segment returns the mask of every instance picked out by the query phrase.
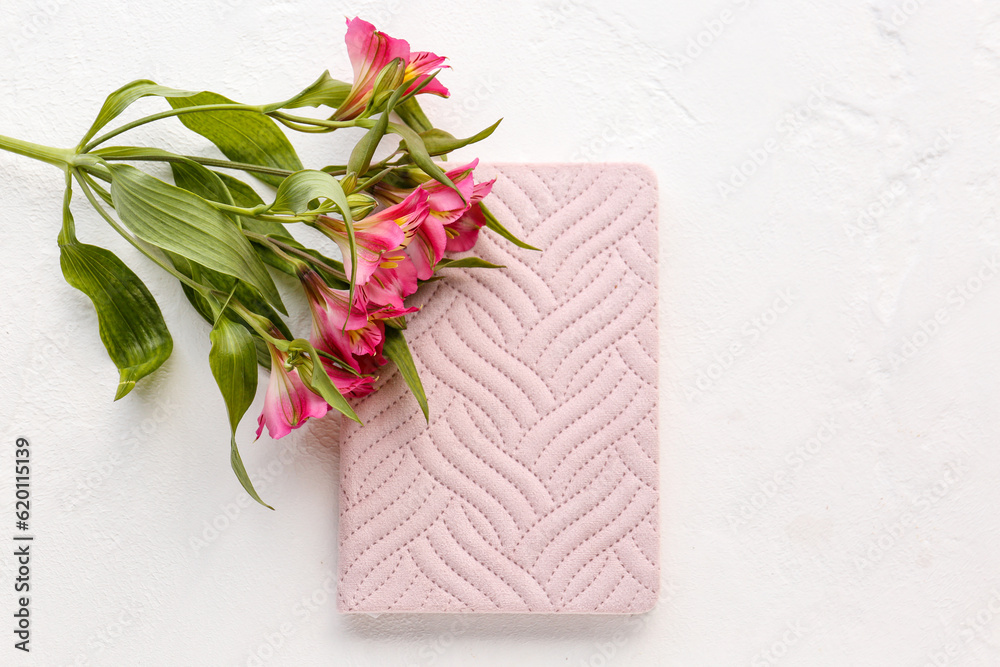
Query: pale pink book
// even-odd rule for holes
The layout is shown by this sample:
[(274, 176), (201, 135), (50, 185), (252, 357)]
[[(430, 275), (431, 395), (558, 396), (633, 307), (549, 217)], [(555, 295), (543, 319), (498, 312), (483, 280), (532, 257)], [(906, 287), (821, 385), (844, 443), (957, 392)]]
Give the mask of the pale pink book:
[(487, 203), (503, 225), (542, 252), (520, 249), (485, 228), (473, 252), (503, 269), (444, 269), (444, 280), (423, 286), (411, 303), (423, 308), (410, 317), (406, 335), (430, 404), (429, 425), (399, 374), (390, 369), (379, 382), (379, 390), (356, 405), (363, 427), (345, 420), (342, 432), (338, 607), (345, 612), (501, 612), (638, 613), (656, 604), (659, 579), (657, 379), (657, 190), (653, 173), (646, 167), (629, 164), (503, 165), (481, 166), (476, 180), (497, 179)]

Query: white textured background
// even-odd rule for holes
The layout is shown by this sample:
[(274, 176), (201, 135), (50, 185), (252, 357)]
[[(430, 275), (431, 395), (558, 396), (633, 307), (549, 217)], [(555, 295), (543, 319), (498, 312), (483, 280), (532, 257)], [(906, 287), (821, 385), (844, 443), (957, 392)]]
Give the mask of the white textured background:
[[(93, 2), (26, 0), (0, 8), (0, 132), (61, 147), (76, 144), (108, 91), (141, 76), (175, 87), (215, 90), (251, 103), (285, 99), (327, 68), (347, 78), (342, 15), (360, 14), (395, 36), (452, 58), (443, 78), (454, 98), (425, 105), (438, 125), (464, 137), (504, 115), (502, 128), (473, 154), (495, 161), (636, 161), (654, 166), (661, 184), (663, 600), (644, 617), (348, 617), (337, 614), (331, 591), (336, 562), (337, 464), (334, 424), (315, 424), (280, 442), (252, 441), (252, 416), (240, 428), (245, 458), (276, 513), (249, 506), (229, 468), (225, 412), (207, 367), (207, 328), (182, 299), (181, 291), (78, 204), (79, 237), (116, 249), (156, 293), (176, 342), (173, 358), (125, 400), (112, 404), (117, 375), (101, 347), (90, 302), (62, 281), (56, 248), (62, 180), (51, 166), (0, 154), (0, 264), (2, 275), (0, 542), (11, 543), (13, 439), (25, 434), (33, 447), (33, 652), (13, 652), (11, 556), (0, 559), (0, 663), (15, 665), (914, 665), (1000, 665), (1000, 379), (1000, 237), (997, 152), (1000, 139), (1000, 6), (988, 0), (884, 0), (794, 3), (769, 0), (455, 3), (437, 2)], [(128, 137), (212, 153), (173, 119)], [(298, 138), (307, 165), (325, 165), (343, 142)], [(132, 116), (160, 109), (164, 103), (146, 99)]]

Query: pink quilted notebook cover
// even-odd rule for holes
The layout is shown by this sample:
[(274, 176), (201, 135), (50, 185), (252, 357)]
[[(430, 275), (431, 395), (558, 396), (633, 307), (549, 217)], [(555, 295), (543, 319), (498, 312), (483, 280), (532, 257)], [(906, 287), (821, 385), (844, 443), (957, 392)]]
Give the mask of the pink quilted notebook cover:
[(657, 389), (657, 189), (650, 169), (630, 164), (485, 166), (476, 176), (498, 179), (487, 202), (505, 227), (544, 251), (525, 251), (484, 230), (474, 253), (506, 269), (449, 269), (445, 280), (428, 285), (412, 300), (423, 309), (411, 317), (407, 336), (429, 399), (431, 415), (429, 426), (395, 370), (384, 375), (380, 390), (357, 405), (363, 428), (345, 420), (342, 437), (338, 608), (347, 612), (502, 612), (634, 613), (649, 610), (656, 601), (659, 583)]

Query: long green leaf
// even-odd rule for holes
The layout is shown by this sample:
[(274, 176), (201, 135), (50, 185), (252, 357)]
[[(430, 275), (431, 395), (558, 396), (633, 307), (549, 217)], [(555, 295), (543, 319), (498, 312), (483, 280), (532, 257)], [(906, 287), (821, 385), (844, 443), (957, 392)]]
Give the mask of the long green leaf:
[[(174, 253), (165, 252), (178, 271), (199, 283), (208, 285), (222, 292), (230, 293), (246, 307), (253, 312), (270, 320), (287, 339), (291, 339), (292, 335), (288, 327), (276, 312), (261, 297), (258, 292), (243, 282), (226, 275), (208, 269)], [(201, 316), (211, 325), (215, 324), (217, 306), (210, 303), (199, 293), (188, 285), (182, 283), (182, 289), (187, 299)], [(263, 341), (245, 322), (239, 319), (238, 324), (247, 328), (254, 338), (258, 364), (270, 370), (270, 353)]]
[[(301, 170), (291, 175), (284, 180), (278, 190), (274, 202), (268, 209), (269, 213), (289, 214), (293, 215), (308, 212), (312, 201), (319, 199), (325, 199), (337, 203), (338, 193), (344, 193), (336, 178), (324, 172), (316, 170)], [(344, 198), (345, 207), (349, 209), (345, 193)]]
[(413, 130), (405, 125), (401, 125), (389, 122), (387, 130), (400, 136), (412, 161), (433, 179), (455, 191), (465, 203), (465, 197), (449, 177), (431, 158), (422, 138)]
[(150, 80), (137, 80), (126, 85), (109, 95), (92, 126), (78, 145), (84, 146), (95, 136), (98, 131), (123, 112), (127, 107), (140, 98), (148, 96), (159, 96), (168, 98), (188, 97), (197, 94), (192, 91), (185, 91), (161, 86)]
[(445, 258), (438, 262), (436, 269), (449, 268), (486, 268), (490, 269), (507, 268), (502, 265), (497, 265), (477, 257), (465, 257), (460, 259)]
[(464, 139), (458, 139), (441, 129), (433, 129), (419, 133), (430, 156), (442, 155), (488, 138), (496, 129), (502, 121), (501, 119), (491, 126), (472, 136)]
[(136, 156), (141, 157), (158, 156), (167, 158), (173, 173), (174, 179), (176, 185), (205, 199), (232, 205), (234, 202), (228, 188), (222, 181), (219, 174), (188, 158), (162, 149), (151, 147), (113, 146), (93, 150), (92, 154), (104, 158), (126, 159)]
[[(346, 289), (349, 285), (329, 273), (323, 265), (327, 266), (340, 274), (344, 272), (342, 263), (301, 244), (290, 233), (287, 226), (276, 222), (243, 217), (243, 226), (245, 230), (258, 233), (280, 241), (316, 259), (315, 266), (329, 283), (334, 282), (331, 286), (337, 289)], [(264, 203), (259, 194), (247, 184), (225, 173), (217, 173), (223, 182), (227, 186), (235, 204), (250, 209)], [(252, 240), (259, 255), (265, 263), (289, 275), (296, 276), (297, 272), (294, 266), (269, 248)], [(286, 338), (292, 338), (287, 333)]]
[(232, 220), (197, 196), (183, 189), (166, 183), (130, 166), (113, 164), (109, 166), (112, 176), (111, 192), (115, 207), (123, 223), (139, 238), (162, 249), (176, 253), (208, 268), (245, 281), (262, 293), (269, 303), (281, 312), (286, 313), (279, 294), (266, 268), (241, 231)]
[(235, 435), (239, 423), (254, 399), (258, 381), (256, 354), (253, 338), (245, 328), (229, 319), (223, 314), (218, 319), (210, 334), (212, 346), (209, 356), (210, 367), (225, 401), (231, 429), (231, 465), (241, 484), (248, 494), (265, 507), (274, 509), (262, 500), (253, 486), (239, 453)]
[(386, 327), (383, 348), (384, 355), (394, 363), (416, 399), (427, 421), (429, 422), (429, 408), (426, 394), (419, 376), (410, 351), (402, 331), (398, 329)]
[(352, 88), (351, 84), (336, 80), (331, 77), (329, 71), (325, 71), (316, 81), (296, 96), (285, 102), (264, 106), (265, 111), (275, 111), (279, 109), (294, 109), (308, 106), (312, 107), (327, 106), (333, 108), (339, 107), (344, 101)]
[(99, 247), (80, 243), (75, 237), (72, 216), (69, 210), (70, 191), (67, 187), (64, 211), (64, 227), (59, 239), (61, 268), (65, 278), (70, 285), (86, 294), (91, 300), (97, 313), (100, 337), (110, 357), (120, 372), (119, 384), (116, 392), (115, 401), (127, 395), (139, 380), (159, 368), (170, 355), (173, 343), (157, 303), (141, 280), (114, 253)]
[[(248, 184), (228, 174), (220, 172), (213, 172), (218, 175), (229, 190), (232, 197), (236, 205), (241, 207), (252, 208), (264, 202), (258, 193)], [(279, 223), (270, 223), (283, 230), (284, 226)]]
[[(230, 160), (292, 171), (302, 170), (302, 164), (293, 147), (276, 123), (270, 118), (263, 114), (224, 110), (185, 114), (178, 117), (185, 126), (209, 140)], [(188, 97), (167, 99), (173, 108), (214, 104), (229, 104), (233, 101), (217, 93), (203, 92)], [(271, 185), (277, 187), (283, 179), (279, 176), (264, 174), (253, 174), (258, 178)]]
[(396, 112), (404, 122), (408, 126), (421, 133), (431, 130), (433, 126), (422, 109), (416, 97), (411, 97), (405, 100), (396, 108)]
[[(392, 94), (379, 118), (353, 150), (347, 165), (348, 172), (358, 176), (364, 175), (368, 170), (377, 147), (387, 131), (390, 115), (405, 90), (405, 86), (400, 86)], [(357, 190), (352, 187), (352, 191)]]
[(480, 203), (480, 205), (486, 221), (485, 225), (490, 229), (517, 246), (529, 250), (540, 251), (540, 249), (522, 241), (504, 227), (488, 208), (485, 204)]

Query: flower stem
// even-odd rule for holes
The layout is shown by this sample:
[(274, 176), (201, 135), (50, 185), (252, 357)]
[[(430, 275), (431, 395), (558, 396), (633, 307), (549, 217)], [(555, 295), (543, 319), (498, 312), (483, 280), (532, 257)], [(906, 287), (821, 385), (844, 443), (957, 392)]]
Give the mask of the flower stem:
[(235, 313), (242, 319), (263, 339), (267, 342), (281, 346), (287, 342), (272, 336), (269, 330), (274, 326), (268, 319), (251, 311), (235, 298), (231, 298), (227, 303), (227, 307)]
[(193, 161), (204, 166), (237, 170), (246, 172), (267, 174), (284, 177), (291, 175), (292, 171), (246, 163), (187, 155), (181, 156), (172, 156), (151, 154), (147, 155), (112, 156), (100, 155), (104, 161), (142, 161), (165, 162), (183, 162), (187, 160)]
[(280, 240), (266, 235), (244, 230), (244, 235), (253, 241), (266, 245), (276, 252), (280, 257), (289, 253), (307, 261), (317, 267), (345, 282), (349, 282), (347, 275), (342, 271), (311, 254), (303, 250), (290, 245)]
[(104, 134), (93, 140), (84, 147), (82, 152), (88, 152), (112, 138), (129, 130), (160, 119), (193, 113), (216, 111), (241, 111), (262, 114), (264, 107), (234, 103), (228, 104), (220, 104), (202, 105), (178, 108), (162, 112), (138, 119)]
[(0, 149), (15, 153), (48, 163), (66, 170), (73, 161), (75, 153), (70, 149), (59, 149), (0, 135)]
[(267, 114), (280, 121), (286, 121), (296, 124), (333, 129), (338, 129), (350, 127), (359, 127), (369, 129), (374, 126), (377, 121), (367, 118), (356, 118), (351, 120), (341, 121), (335, 121), (298, 116), (279, 111)]

